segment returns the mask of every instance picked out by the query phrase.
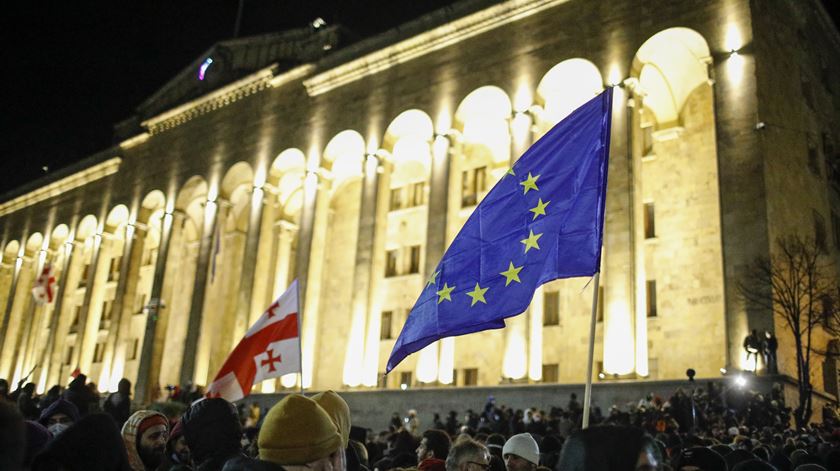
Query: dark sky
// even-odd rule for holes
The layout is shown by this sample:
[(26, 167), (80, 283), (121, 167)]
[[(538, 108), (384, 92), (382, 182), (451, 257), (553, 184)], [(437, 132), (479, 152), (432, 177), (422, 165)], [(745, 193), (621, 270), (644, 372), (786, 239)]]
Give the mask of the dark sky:
[[(113, 124), (130, 116), (135, 107), (214, 43), (233, 36), (238, 0), (118, 0), (104, 1), (66, 0), (60, 1), (26, 0), (22, 2), (5, 2), (0, 14), (0, 30), (3, 86), (0, 119), (0, 194), (45, 174), (44, 165), (53, 171), (111, 145)], [(449, 0), (333, 0), (327, 1), (245, 0), (240, 37), (306, 26), (316, 17), (322, 17), (330, 24), (340, 23), (362, 36), (372, 35), (453, 2)]]

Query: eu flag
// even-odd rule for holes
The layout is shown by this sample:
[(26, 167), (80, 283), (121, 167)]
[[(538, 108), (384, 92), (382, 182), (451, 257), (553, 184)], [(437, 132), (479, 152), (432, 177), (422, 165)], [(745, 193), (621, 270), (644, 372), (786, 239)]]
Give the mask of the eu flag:
[(579, 108), (558, 124), (526, 151), (476, 208), (445, 253), (410, 312), (387, 363), (386, 372), (390, 372), (407, 356), (442, 338), (505, 327), (504, 319), (525, 312), (537, 287), (554, 279), (593, 275), (599, 271), (603, 233), (612, 103), (612, 88), (607, 90)]

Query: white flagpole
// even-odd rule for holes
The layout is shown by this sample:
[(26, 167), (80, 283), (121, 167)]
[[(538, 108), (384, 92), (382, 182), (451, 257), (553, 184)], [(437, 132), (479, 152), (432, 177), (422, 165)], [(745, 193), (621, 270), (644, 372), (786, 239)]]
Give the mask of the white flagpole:
[(593, 371), (594, 351), (598, 301), (600, 271), (594, 274), (594, 285), (592, 306), (590, 323), (589, 342), (587, 372), (584, 396), (582, 429), (588, 428), (589, 424), (589, 416), (591, 400), (592, 380)]
[(299, 355), (300, 369), (299, 373), (299, 378), (300, 394), (304, 396), (303, 377), (303, 368), (302, 345), (302, 336), (301, 332), (302, 328), (302, 307), (300, 293), (300, 284), (299, 280), (295, 280), (296, 283), (298, 311), (298, 335)]

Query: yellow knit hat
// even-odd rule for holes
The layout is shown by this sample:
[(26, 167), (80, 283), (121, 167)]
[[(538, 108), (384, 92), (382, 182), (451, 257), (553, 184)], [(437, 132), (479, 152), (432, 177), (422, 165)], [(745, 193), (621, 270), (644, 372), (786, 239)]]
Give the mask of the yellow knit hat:
[(283, 465), (303, 465), (328, 456), (340, 448), (342, 444), (341, 436), (329, 415), (313, 400), (297, 394), (292, 394), (284, 398), (268, 411), (258, 437), (258, 442), (260, 459)]
[(350, 415), (350, 410), (348, 405), (342, 397), (332, 390), (329, 390), (312, 396), (312, 399), (326, 411), (336, 426), (341, 437), (343, 447), (346, 448), (349, 441), (349, 437), (351, 424)]

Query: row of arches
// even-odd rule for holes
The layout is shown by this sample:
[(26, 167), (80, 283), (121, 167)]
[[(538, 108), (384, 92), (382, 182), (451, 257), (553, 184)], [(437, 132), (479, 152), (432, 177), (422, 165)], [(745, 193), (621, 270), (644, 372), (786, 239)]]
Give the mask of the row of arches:
[[(321, 387), (374, 386), (403, 319), (422, 285), (429, 263), (435, 263), (475, 206), (521, 152), (564, 117), (604, 89), (604, 79), (598, 67), (584, 58), (569, 58), (548, 69), (532, 92), (525, 87), (510, 94), (496, 86), (482, 86), (465, 96), (450, 117), (445, 114), (434, 120), (422, 109), (408, 109), (392, 119), (379, 142), (351, 129), (339, 132), (318, 152), (287, 148), (265, 165), (237, 161), (221, 175), (193, 175), (168, 195), (161, 189), (147, 192), (136, 206), (118, 203), (102, 219), (87, 214), (74, 225), (59, 224), (46, 233), (4, 243), (0, 295), (5, 297), (8, 336), (3, 345), (0, 374), (19, 378), (37, 366), (40, 388), (64, 378), (77, 367), (89, 373), (105, 389), (113, 389), (119, 377), (137, 377), (143, 353), (151, 353), (149, 375), (161, 384), (208, 383), (249, 324), (297, 276), (306, 275), (307, 318), (304, 322), (304, 385)], [(654, 35), (639, 49), (632, 63), (628, 91), (638, 102), (639, 120), (633, 125), (661, 131), (684, 125), (684, 109), (708, 80), (709, 49), (701, 35), (687, 28), (673, 28)], [(479, 335), (484, 348), (505, 354), (505, 362), (483, 355), (468, 341), (459, 339), (459, 362), (481, 368), (490, 377), (505, 364), (543, 362), (542, 348), (535, 349), (518, 335), (492, 332)], [(453, 383), (455, 339), (430, 347), (397, 372), (414, 371), (419, 381)], [(45, 263), (53, 264), (63, 289), (58, 292), (62, 302), (37, 307), (28, 302), (23, 286), (32, 284)], [(510, 332), (526, 332), (542, 321), (519, 317)], [(144, 338), (149, 315), (155, 316), (154, 339)], [(23, 324), (27, 309), (36, 312), (31, 328)], [(508, 376), (523, 375), (538, 369), (532, 365)], [(346, 338), (328, 341), (337, 331), (350, 333)], [(283, 378), (282, 386), (293, 387), (296, 378)], [(23, 340), (30, 342), (31, 350), (14, 347)], [(706, 187), (706, 197), (716, 199), (717, 191)], [(311, 227), (305, 221), (305, 212), (313, 214)], [(543, 342), (543, 336), (531, 335), (533, 341)]]

